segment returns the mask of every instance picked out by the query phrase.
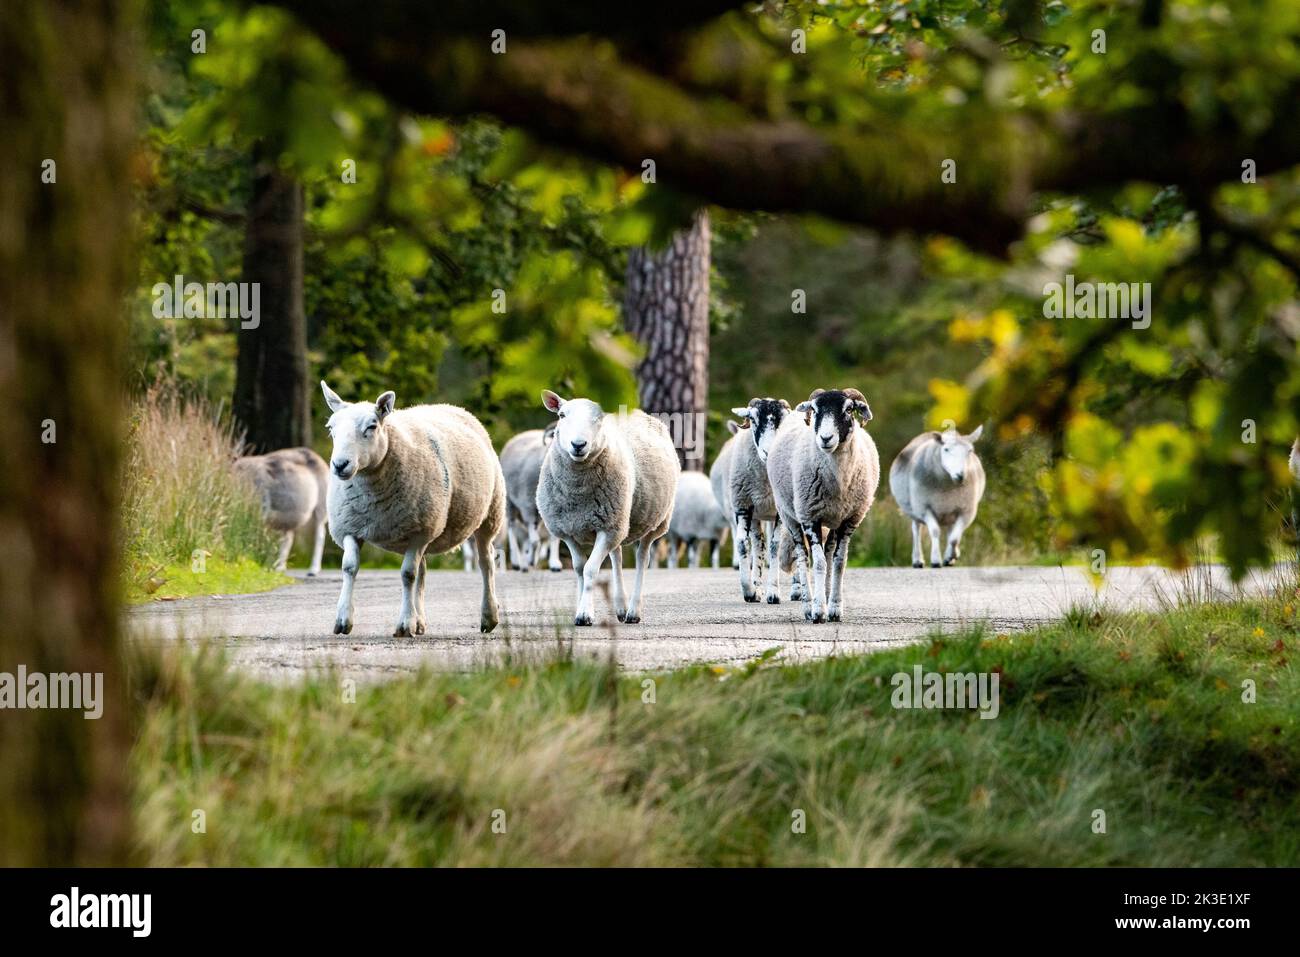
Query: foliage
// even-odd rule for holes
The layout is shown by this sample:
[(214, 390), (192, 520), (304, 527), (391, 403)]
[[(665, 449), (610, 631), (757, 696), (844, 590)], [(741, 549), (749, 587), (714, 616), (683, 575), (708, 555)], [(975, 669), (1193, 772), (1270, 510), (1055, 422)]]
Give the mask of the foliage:
[[(161, 658), (142, 651), (131, 670), (142, 730), (132, 758), (143, 862), (160, 866), (628, 865), (1247, 866), (1297, 864), (1300, 809), (1293, 796), (1300, 779), (1300, 686), (1291, 658), (1300, 639), (1293, 595), (1246, 604), (1180, 608), (1161, 616), (1088, 614), (1028, 634), (998, 635), (976, 630), (896, 651), (791, 666), (769, 653), (740, 668), (701, 668), (659, 676), (624, 676), (569, 658), (459, 674), (423, 674), (358, 689), (355, 703), (344, 700), (333, 673), (290, 687), (262, 685), (228, 668), (213, 647)], [(891, 679), (919, 665), (927, 671), (998, 673), (1001, 711), (993, 721), (966, 710), (894, 710)], [(191, 812), (197, 806), (209, 815), (207, 833), (192, 833)], [(1106, 835), (1092, 831), (1097, 807), (1106, 811)], [(1247, 678), (1257, 687), (1258, 702), (1242, 703)], [(806, 815), (806, 834), (792, 828), (797, 810)], [(505, 834), (492, 830), (496, 810), (504, 813)], [(652, 679), (654, 704), (643, 698)]]

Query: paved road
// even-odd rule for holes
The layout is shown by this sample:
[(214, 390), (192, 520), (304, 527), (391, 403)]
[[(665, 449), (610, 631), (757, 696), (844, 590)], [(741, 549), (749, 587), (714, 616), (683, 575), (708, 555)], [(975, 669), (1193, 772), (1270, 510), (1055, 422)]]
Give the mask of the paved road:
[[(612, 652), (622, 668), (637, 671), (669, 669), (696, 662), (740, 663), (778, 645), (787, 661), (862, 652), (925, 638), (937, 629), (952, 630), (972, 621), (987, 620), (997, 632), (1023, 629), (1058, 618), (1072, 605), (1102, 602), (1111, 609), (1158, 608), (1161, 600), (1210, 594), (1224, 598), (1233, 592), (1222, 568), (1202, 567), (1182, 575), (1154, 568), (1112, 568), (1099, 594), (1081, 570), (1073, 568), (1001, 567), (929, 569), (849, 569), (845, 585), (846, 621), (816, 626), (803, 620), (799, 603), (746, 604), (740, 598), (737, 572), (730, 570), (655, 569), (648, 573), (643, 623), (619, 626), (603, 593), (596, 596), (596, 627), (576, 629), (571, 626), (575, 588), (573, 572), (509, 572), (497, 577), (503, 622), (489, 637), (478, 633), (479, 575), (453, 571), (429, 572), (426, 601), (429, 635), (400, 639), (390, 636), (401, 598), (398, 571), (362, 571), (357, 579), (355, 629), (349, 637), (331, 635), (341, 574), (336, 571), (264, 594), (214, 597), (151, 604), (131, 611), (128, 628), (137, 641), (162, 642), (216, 638), (224, 642), (235, 664), (266, 678), (288, 680), (329, 663), (365, 681), (424, 667), (461, 671), (513, 657), (551, 656), (563, 642), (577, 656), (605, 659)], [(1243, 583), (1248, 592), (1269, 584), (1259, 577)]]

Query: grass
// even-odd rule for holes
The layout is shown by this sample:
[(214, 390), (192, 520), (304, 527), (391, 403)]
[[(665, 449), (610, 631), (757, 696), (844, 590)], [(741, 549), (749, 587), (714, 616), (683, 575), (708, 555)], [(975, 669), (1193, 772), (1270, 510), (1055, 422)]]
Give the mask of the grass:
[[(213, 648), (160, 658), (138, 652), (130, 670), (140, 732), (132, 761), (140, 860), (157, 865), (1280, 865), (1300, 864), (1300, 681), (1292, 661), (1300, 636), (1293, 593), (1230, 605), (1173, 608), (1163, 615), (1083, 614), (1030, 633), (997, 636), (979, 628), (897, 651), (786, 666), (775, 653), (740, 669), (701, 668), (659, 676), (632, 676), (566, 659), (459, 674), (425, 674), (357, 688), (350, 702), (345, 670), (289, 687), (266, 686), (229, 670)], [(914, 711), (891, 708), (891, 677), (918, 664), (928, 670), (999, 673), (1002, 709), (995, 721), (957, 710)], [(205, 834), (191, 829), (195, 809), (205, 812)], [(1256, 688), (1256, 703), (1241, 700), (1247, 680)], [(1105, 833), (1093, 833), (1097, 810), (1105, 813)]]
[[(287, 580), (268, 569), (275, 555), (276, 539), (264, 524), (260, 499), (253, 488), (235, 476), (230, 467), (243, 442), (215, 409), (199, 399), (188, 399), (163, 383), (152, 388), (133, 405), (124, 475), (123, 520), (125, 543), (125, 588), (128, 600), (139, 601), (154, 597), (266, 590)], [(191, 573), (200, 557), (207, 566), (204, 574)]]
[(125, 598), (128, 604), (139, 604), (151, 601), (168, 600), (215, 594), (247, 594), (267, 591), (295, 582), (290, 576), (272, 570), (247, 558), (231, 561), (208, 557), (199, 571), (193, 564), (157, 566), (145, 578), (134, 578), (128, 582)]

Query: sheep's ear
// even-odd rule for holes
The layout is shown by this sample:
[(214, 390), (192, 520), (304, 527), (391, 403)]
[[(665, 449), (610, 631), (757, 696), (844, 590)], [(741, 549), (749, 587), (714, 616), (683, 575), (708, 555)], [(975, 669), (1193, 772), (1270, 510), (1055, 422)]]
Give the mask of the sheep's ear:
[(860, 415), (863, 423), (870, 422), (873, 418), (873, 414), (868, 404), (864, 399), (854, 401), (854, 406), (856, 410)]
[(732, 435), (736, 435), (740, 430), (740, 426), (735, 421), (727, 420), (726, 423), (726, 430)]
[(544, 447), (549, 445), (553, 441), (555, 437), (557, 422), (552, 421), (544, 428), (542, 438), (542, 443)]
[(982, 424), (967, 436), (968, 440), (973, 443), (979, 440), (982, 435), (983, 428)]
[(810, 400), (799, 403), (796, 407), (794, 411), (805, 414), (812, 411), (814, 403)]
[(332, 412), (336, 412), (347, 405), (326, 383), (323, 379), (320, 383), (327, 405)]
[(383, 393), (376, 399), (375, 408), (377, 417), (381, 422), (394, 410), (395, 402), (395, 393), (391, 390)]
[(750, 419), (750, 411), (748, 407), (733, 407), (731, 410), (732, 414), (742, 419)]
[(553, 413), (557, 413), (564, 401), (559, 395), (549, 390), (543, 390), (541, 393), (544, 407)]

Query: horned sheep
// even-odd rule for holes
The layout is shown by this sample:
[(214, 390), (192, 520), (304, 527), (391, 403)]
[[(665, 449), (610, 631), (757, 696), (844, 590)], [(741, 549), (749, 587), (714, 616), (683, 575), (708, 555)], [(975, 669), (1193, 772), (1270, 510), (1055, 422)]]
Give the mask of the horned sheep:
[(763, 578), (766, 555), (767, 579), (765, 595), (767, 603), (779, 604), (779, 536), (775, 533), (778, 512), (768, 475), (767, 460), (775, 436), (790, 417), (790, 405), (785, 399), (755, 397), (744, 407), (731, 410), (744, 420), (731, 460), (728, 490), (735, 524), (735, 544), (740, 556), (740, 573), (742, 596), (747, 603), (759, 601), (758, 588)]
[[(537, 492), (537, 505), (545, 525), (568, 546), (578, 580), (575, 625), (591, 625), (596, 578), (607, 557), (612, 561), (615, 611), (619, 620), (629, 624), (641, 621), (645, 569), (653, 560), (655, 543), (668, 531), (680, 465), (665, 424), (638, 410), (616, 416), (607, 415), (596, 402), (583, 398), (564, 399), (549, 389), (542, 394), (544, 406), (558, 417), (556, 436), (544, 456)], [(623, 544), (635, 544), (636, 579), (630, 601), (625, 598), (622, 571)]]
[[(795, 566), (804, 585), (802, 592), (804, 617), (813, 622), (841, 620), (843, 609), (842, 585), (850, 538), (873, 504), (880, 477), (879, 455), (873, 440), (862, 425), (873, 417), (864, 396), (856, 389), (832, 390), (817, 389), (794, 410), (800, 415), (787, 416), (773, 441), (766, 461), (776, 506), (786, 533), (792, 540)], [(827, 550), (831, 555), (828, 583)]]
[(386, 390), (375, 402), (346, 403), (322, 381), (321, 387), (332, 414), (327, 425), (333, 440), (328, 493), (329, 531), (343, 550), (343, 580), (333, 632), (347, 634), (353, 629), (353, 593), (362, 543), (368, 541), (385, 550), (402, 554), (402, 606), (394, 633), (398, 637), (425, 633), (424, 589), (427, 551), (446, 552), (473, 536), (483, 585), (479, 630), (489, 633), (499, 623), (495, 583), (494, 541), (505, 523), (505, 480), (486, 429), (469, 411), (452, 405), (419, 405), (395, 411), (395, 393)]

